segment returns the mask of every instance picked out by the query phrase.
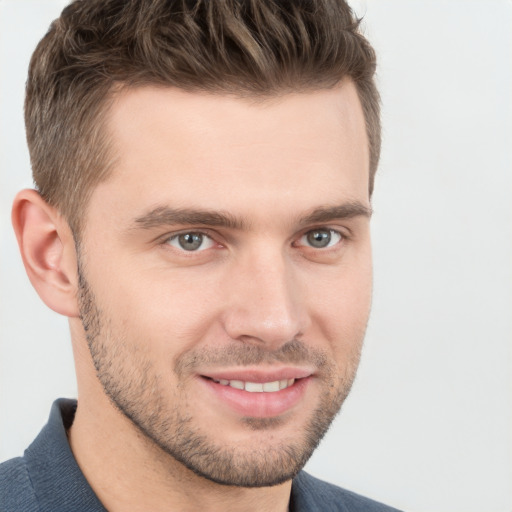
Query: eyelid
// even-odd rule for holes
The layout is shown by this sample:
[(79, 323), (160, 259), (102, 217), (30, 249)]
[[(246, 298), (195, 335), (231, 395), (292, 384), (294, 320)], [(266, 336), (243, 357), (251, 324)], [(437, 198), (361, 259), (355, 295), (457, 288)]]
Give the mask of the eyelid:
[(196, 228), (192, 227), (190, 228), (179, 228), (175, 230), (166, 232), (165, 234), (158, 236), (157, 241), (164, 242), (171, 239), (181, 235), (188, 234), (200, 234), (207, 237), (214, 239), (219, 238), (209, 229), (200, 227)]

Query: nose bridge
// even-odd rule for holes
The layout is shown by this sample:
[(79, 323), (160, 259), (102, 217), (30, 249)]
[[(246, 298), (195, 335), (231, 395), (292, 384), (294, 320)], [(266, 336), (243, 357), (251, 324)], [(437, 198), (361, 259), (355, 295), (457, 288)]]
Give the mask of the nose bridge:
[(294, 278), (293, 264), (282, 250), (255, 250), (238, 261), (232, 274), (228, 292), (230, 297), (225, 319), (225, 328), (232, 339), (250, 339), (270, 345), (283, 344), (294, 339), (305, 329), (307, 321), (305, 305), (300, 302), (299, 284)]

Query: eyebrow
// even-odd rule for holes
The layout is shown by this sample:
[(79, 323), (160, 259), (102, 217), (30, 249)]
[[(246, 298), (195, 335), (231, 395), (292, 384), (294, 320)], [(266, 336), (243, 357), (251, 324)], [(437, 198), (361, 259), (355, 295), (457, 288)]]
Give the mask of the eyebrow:
[[(134, 222), (136, 228), (149, 229), (166, 225), (201, 225), (213, 227), (221, 227), (238, 230), (243, 230), (247, 228), (248, 222), (242, 218), (236, 217), (226, 212), (183, 208), (173, 208), (165, 206), (159, 206), (136, 218)], [(359, 202), (354, 201), (331, 207), (320, 207), (315, 209), (310, 213), (300, 218), (299, 223), (303, 225), (357, 217), (371, 217), (372, 209)]]
[(237, 218), (228, 213), (220, 211), (199, 210), (195, 209), (162, 207), (164, 206), (153, 209), (147, 213), (135, 219), (136, 226), (145, 229), (149, 229), (164, 225), (202, 225), (214, 227), (223, 227), (232, 229), (241, 230), (246, 226), (246, 222), (242, 219)]
[(310, 224), (322, 222), (327, 222), (335, 220), (347, 219), (357, 217), (365, 217), (370, 218), (373, 212), (371, 208), (358, 201), (351, 201), (340, 205), (331, 207), (319, 207), (300, 219), (300, 224)]

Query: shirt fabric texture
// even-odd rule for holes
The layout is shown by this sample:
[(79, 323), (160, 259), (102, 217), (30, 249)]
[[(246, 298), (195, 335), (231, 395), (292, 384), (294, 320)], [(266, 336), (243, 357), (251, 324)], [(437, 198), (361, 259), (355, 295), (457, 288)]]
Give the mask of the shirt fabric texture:
[[(107, 512), (95, 494), (82, 473), (71, 451), (66, 433), (73, 421), (77, 404), (75, 400), (59, 399), (53, 404), (48, 422), (34, 441), (25, 452), (23, 456), (9, 460), (0, 465), (0, 512)], [(290, 512), (397, 512), (397, 510), (338, 487), (319, 480), (301, 471), (293, 481), (290, 502)]]

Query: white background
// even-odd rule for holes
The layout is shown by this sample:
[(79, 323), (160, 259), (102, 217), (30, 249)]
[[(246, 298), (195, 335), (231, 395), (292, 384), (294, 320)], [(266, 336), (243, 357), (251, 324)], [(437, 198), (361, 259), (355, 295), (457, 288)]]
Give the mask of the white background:
[[(510, 512), (512, 508), (512, 228), (512, 2), (504, 0), (366, 0), (352, 3), (360, 14), (365, 14), (366, 33), (379, 52), (379, 79), (383, 100), (384, 147), (374, 200), (374, 226), (375, 286), (373, 311), (358, 380), (337, 421), (308, 466), (309, 471), (325, 479), (412, 512)], [(0, 460), (21, 454), (45, 422), (54, 397), (77, 395), (66, 320), (45, 308), (32, 289), (24, 273), (10, 226), (10, 205), (17, 189), (32, 185), (22, 117), (23, 90), (29, 55), (65, 2), (61, 0), (0, 0)]]

